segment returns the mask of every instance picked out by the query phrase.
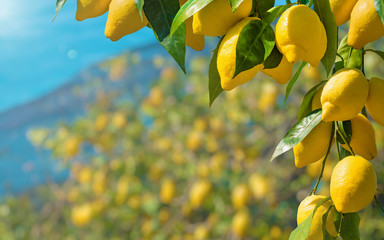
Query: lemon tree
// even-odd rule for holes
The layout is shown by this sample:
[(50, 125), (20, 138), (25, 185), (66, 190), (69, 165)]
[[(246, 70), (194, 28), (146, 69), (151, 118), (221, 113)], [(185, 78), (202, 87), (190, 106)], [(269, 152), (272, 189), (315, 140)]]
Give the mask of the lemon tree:
[[(383, 124), (383, 81), (378, 75), (369, 79), (365, 67), (365, 54), (372, 51), (384, 60), (384, 51), (365, 47), (384, 36), (384, 4), (382, 0), (366, 0), (348, 1), (336, 0), (324, 1), (316, 0), (291, 2), (287, 0), (285, 5), (274, 6), (273, 1), (261, 0), (145, 0), (109, 1), (92, 1), (78, 1), (77, 20), (99, 16), (109, 10), (105, 36), (115, 41), (146, 26), (152, 29), (158, 41), (169, 53), (186, 74), (186, 45), (197, 51), (204, 49), (204, 36), (221, 37), (213, 51), (208, 72), (210, 106), (223, 91), (230, 91), (249, 82), (260, 72), (270, 75), (280, 84), (288, 83), (286, 87), (286, 102), (301, 73), (307, 64), (316, 67), (321, 63), (326, 73), (325, 80), (319, 82), (307, 92), (298, 111), (298, 120), (278, 144), (272, 156), (272, 160), (293, 148), (296, 167), (300, 168), (321, 161), (322, 167), (317, 182), (299, 210), (298, 227), (290, 234), (290, 239), (359, 239), (359, 211), (365, 208), (374, 200), (384, 213), (376, 195), (377, 181), (375, 171), (369, 160), (373, 160), (377, 154), (375, 132), (369, 120), (368, 112), (378, 124)], [(328, 157), (334, 145), (339, 161), (331, 176), (330, 197), (315, 195), (322, 178)], [(192, 185), (189, 197), (192, 209), (199, 209), (210, 196), (212, 183), (200, 179)], [(249, 220), (250, 212), (243, 209), (236, 214), (232, 226), (234, 234), (242, 238), (252, 226)], [(185, 146), (194, 153), (201, 148), (202, 131), (194, 131), (189, 134)], [(232, 195), (232, 201), (237, 209), (246, 205), (249, 192), (240, 185)], [(165, 180), (162, 201), (169, 202), (173, 198), (174, 192), (171, 182)], [(80, 140), (73, 138), (66, 146), (69, 157), (77, 153), (76, 143)], [(105, 151), (112, 149), (114, 143), (107, 144), (107, 137), (93, 140)], [(206, 229), (200, 227), (194, 236), (198, 239), (206, 236)], [(56, 14), (61, 10), (66, 0), (58, 0)], [(348, 33), (343, 36), (341, 30), (349, 19)], [(197, 165), (203, 173), (206, 168), (202, 163)], [(294, 64), (301, 62), (293, 75)], [(87, 212), (85, 206), (79, 206), (80, 211)], [(164, 149), (170, 144), (163, 142)], [(79, 224), (85, 221), (79, 218)]]

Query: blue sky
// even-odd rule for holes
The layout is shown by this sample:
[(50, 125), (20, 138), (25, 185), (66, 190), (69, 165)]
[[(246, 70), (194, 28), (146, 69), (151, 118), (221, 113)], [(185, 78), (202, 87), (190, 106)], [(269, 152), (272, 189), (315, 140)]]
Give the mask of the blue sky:
[[(120, 53), (128, 49), (133, 49), (155, 41), (151, 29), (145, 28), (136, 33), (126, 37), (117, 42), (112, 42), (104, 36), (104, 30), (107, 14), (100, 17), (79, 22), (75, 21), (76, 0), (68, 0), (62, 11), (53, 24), (51, 21), (54, 14), (55, 0), (34, 1), (20, 0), (0, 0), (1, 5), (0, 14), (0, 112), (36, 98), (45, 94), (60, 86), (88, 66)], [(286, 1), (278, 0), (275, 4), (281, 4)]]

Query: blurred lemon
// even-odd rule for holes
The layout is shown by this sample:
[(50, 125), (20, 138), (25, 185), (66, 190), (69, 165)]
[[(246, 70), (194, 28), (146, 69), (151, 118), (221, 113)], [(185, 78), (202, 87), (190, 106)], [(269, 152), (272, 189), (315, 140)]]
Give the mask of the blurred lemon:
[(118, 180), (116, 188), (115, 204), (119, 205), (123, 204), (127, 197), (129, 191), (130, 177), (127, 175), (122, 175)]
[(194, 239), (197, 240), (204, 240), (209, 238), (209, 232), (205, 225), (199, 225), (194, 231)]
[(96, 130), (96, 131), (100, 132), (104, 130), (108, 123), (108, 115), (106, 113), (102, 113), (98, 115), (95, 122), (95, 126), (94, 126)]
[(248, 209), (243, 209), (235, 214), (232, 220), (231, 227), (232, 232), (236, 235), (236, 236), (241, 238), (246, 236), (247, 232), (247, 231), (250, 227), (251, 223), (251, 218)]
[(247, 185), (245, 184), (240, 184), (234, 187), (236, 188), (233, 189), (231, 197), (232, 203), (235, 209), (241, 209), (245, 207), (246, 207), (249, 202), (250, 198), (250, 192)]
[(71, 211), (71, 219), (74, 225), (78, 227), (82, 227), (85, 226), (91, 221), (93, 212), (92, 211), (92, 205), (88, 203), (86, 203), (78, 206), (74, 206)]
[(170, 179), (164, 179), (161, 185), (160, 192), (160, 198), (161, 202), (165, 204), (169, 204), (171, 202), (175, 195), (176, 190), (176, 186), (174, 182)]
[(268, 180), (268, 179), (262, 176), (257, 173), (253, 173), (250, 177), (248, 181), (249, 188), (253, 195), (256, 200), (260, 200), (264, 199), (264, 198), (270, 190), (270, 185), (271, 185)]
[(126, 125), (127, 122), (125, 114), (122, 112), (116, 112), (112, 117), (112, 123), (115, 127), (119, 129), (123, 129)]
[(80, 150), (81, 140), (79, 137), (75, 136), (71, 137), (69, 137), (69, 138), (65, 140), (64, 145), (65, 156), (71, 158), (78, 154)]
[(190, 132), (187, 138), (186, 146), (189, 150), (194, 151), (196, 151), (202, 144), (203, 138), (203, 134), (201, 132), (197, 131), (194, 131)]
[(99, 171), (96, 172), (93, 177), (93, 181), (92, 188), (95, 195), (101, 195), (104, 193), (106, 186), (106, 176), (104, 171), (99, 170)]
[(191, 206), (193, 209), (197, 209), (201, 206), (204, 201), (208, 196), (211, 191), (212, 185), (208, 180), (199, 180), (193, 184), (190, 190), (189, 197), (190, 202)]

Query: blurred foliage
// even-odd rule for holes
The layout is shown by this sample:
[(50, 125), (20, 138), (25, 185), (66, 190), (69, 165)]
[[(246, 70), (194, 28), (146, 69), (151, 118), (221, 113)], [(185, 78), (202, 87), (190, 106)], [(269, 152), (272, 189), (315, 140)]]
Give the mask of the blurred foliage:
[[(127, 96), (125, 91), (111, 93), (105, 92), (100, 88), (95, 102), (90, 105), (85, 115), (70, 123), (60, 123), (54, 128), (31, 129), (28, 133), (29, 138), (36, 147), (50, 150), (63, 166), (70, 169), (70, 178), (60, 185), (50, 184), (39, 187), (24, 195), (2, 199), (0, 206), (0, 239), (64, 239), (101, 240), (140, 239), (169, 240), (188, 239), (288, 239), (289, 234), (296, 226), (296, 210), (299, 202), (309, 194), (320, 172), (321, 162), (312, 164), (306, 168), (298, 169), (294, 167), (292, 153), (287, 153), (272, 163), (268, 162), (275, 146), (295, 120), (302, 97), (311, 86), (322, 80), (324, 73), (318, 69), (306, 67), (288, 102), (284, 105), (284, 87), (279, 85), (272, 79), (260, 73), (253, 81), (232, 91), (223, 93), (210, 109), (208, 105), (207, 76), (208, 58), (198, 57), (191, 62), (188, 76), (183, 75), (175, 66), (162, 57), (155, 57), (152, 64), (162, 71), (148, 92)], [(362, 212), (361, 231), (362, 239), (380, 239), (384, 234), (382, 215), (373, 205)], [(133, 60), (120, 57), (102, 65), (101, 69), (109, 73), (110, 81), (124, 81), (126, 64), (135, 64)], [(336, 153), (332, 152), (331, 161), (327, 161), (323, 179), (318, 190), (320, 194), (329, 195), (329, 180), (336, 159)], [(384, 170), (382, 162), (374, 160), (379, 183), (383, 183)], [(384, 128), (376, 125), (379, 150), (384, 148)], [(381, 151), (378, 159), (384, 157)]]

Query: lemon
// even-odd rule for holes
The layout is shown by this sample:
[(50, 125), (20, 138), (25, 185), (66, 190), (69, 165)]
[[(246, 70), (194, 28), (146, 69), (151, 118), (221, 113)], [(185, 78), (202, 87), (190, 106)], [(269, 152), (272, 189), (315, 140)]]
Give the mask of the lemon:
[(280, 84), (284, 84), (288, 82), (291, 78), (292, 74), (293, 64), (289, 62), (288, 61), (284, 55), (280, 63), (276, 68), (270, 69), (263, 69), (262, 72), (267, 75), (271, 77), (275, 80)]
[(92, 205), (87, 203), (85, 204), (73, 207), (71, 213), (71, 219), (74, 225), (78, 227), (82, 227), (88, 224), (92, 218), (93, 212)]
[(221, 80), (221, 84), (222, 88), (226, 90), (230, 90), (234, 88), (251, 80), (257, 73), (259, 71), (263, 69), (263, 65), (261, 64), (256, 66), (251, 69), (244, 71), (240, 73), (233, 79), (234, 75), (236, 66), (236, 48), (238, 40), (240, 34), (243, 29), (249, 22), (254, 20), (261, 21), (260, 19), (254, 17), (250, 17), (241, 21), (228, 31), (220, 45), (217, 56), (217, 66), (218, 70)]
[(64, 148), (65, 154), (66, 156), (71, 158), (78, 154), (80, 150), (81, 146), (81, 139), (78, 137), (69, 137), (64, 143)]
[[(312, 223), (310, 229), (309, 234), (307, 239), (312, 240), (323, 240), (323, 232), (322, 228), (323, 226), (323, 222), (322, 217), (328, 210), (331, 207), (332, 203), (330, 200), (328, 200), (318, 207), (312, 219)], [(322, 200), (326, 198), (326, 196), (318, 195), (312, 195), (305, 198), (300, 204), (298, 208), (297, 217), (297, 225), (301, 224), (304, 220), (308, 218), (315, 208), (317, 204)], [(330, 210), (327, 217), (326, 222), (326, 229), (329, 234), (333, 237), (337, 237), (337, 232), (334, 223), (334, 211)]]
[(108, 115), (106, 113), (102, 113), (98, 115), (95, 122), (94, 128), (99, 132), (103, 131), (106, 127), (108, 123)]
[(247, 185), (243, 184), (239, 184), (233, 189), (231, 197), (232, 201), (232, 203), (235, 209), (240, 209), (244, 207), (248, 204), (250, 197), (250, 193), (248, 188)]
[(330, 0), (330, 3), (331, 9), (335, 17), (336, 22), (337, 26), (340, 26), (347, 22), (350, 18), (350, 13), (351, 15), (352, 10), (355, 5), (357, 1), (358, 0)]
[(228, 30), (244, 18), (248, 17), (251, 12), (253, 5), (252, 0), (244, 0), (239, 6), (235, 13), (232, 12), (232, 9), (228, 0), (214, 0), (193, 16), (193, 32), (196, 34), (200, 34), (210, 36), (221, 36), (227, 33)]
[(322, 160), (325, 156), (330, 142), (332, 131), (332, 123), (325, 122), (321, 121), (302, 141), (293, 148), (295, 160), (296, 167), (301, 168), (317, 161)]
[[(352, 131), (352, 136), (351, 140), (350, 145), (355, 154), (359, 155), (363, 157), (369, 161), (377, 156), (377, 152), (375, 136), (375, 132), (372, 125), (366, 117), (362, 114), (358, 114), (355, 118), (351, 119)], [(346, 149), (349, 149), (346, 144), (341, 145)]]
[(369, 89), (369, 85), (367, 80), (361, 71), (357, 69), (343, 69), (336, 72), (328, 81), (324, 87), (321, 96), (321, 102), (323, 111), (322, 114), (322, 120), (327, 122), (332, 121), (343, 121), (353, 119), (362, 109), (367, 100)]
[[(195, 34), (193, 31), (193, 26), (192, 28), (193, 23), (193, 19), (194, 17), (192, 16), (185, 21), (186, 33), (185, 38), (185, 42), (186, 46), (188, 46), (197, 51), (200, 51), (204, 49), (205, 42), (204, 37), (204, 35), (199, 34)], [(180, 5), (182, 5), (188, 0), (180, 0)]]
[(367, 110), (374, 120), (380, 124), (384, 126), (384, 113), (383, 109), (384, 105), (384, 80), (379, 78), (375, 78), (370, 79), (369, 84), (369, 93), (366, 105)]
[(231, 227), (232, 232), (237, 236), (239, 237), (243, 237), (246, 235), (247, 231), (247, 230), (250, 226), (251, 222), (251, 218), (248, 210), (247, 209), (243, 209), (235, 214), (232, 220)]
[(115, 127), (119, 129), (123, 129), (126, 125), (126, 123), (127, 123), (125, 114), (122, 112), (116, 112), (112, 117), (112, 122)]
[(308, 62), (313, 66), (317, 66), (325, 53), (327, 45), (327, 39), (324, 27), (317, 14), (310, 8), (304, 5), (298, 5), (291, 7), (282, 14), (276, 26), (276, 44), (279, 50), (287, 59), (290, 63), (295, 63), (301, 60)]
[(160, 198), (161, 202), (165, 204), (169, 204), (174, 197), (175, 193), (175, 189), (176, 189), (175, 183), (171, 180), (169, 179), (165, 179), (167, 180), (164, 180), (161, 186), (160, 193)]
[(138, 10), (135, 4), (134, 0), (112, 0), (109, 8), (109, 12), (107, 21), (105, 29), (105, 36), (113, 41), (116, 41), (127, 35), (135, 32), (146, 26), (148, 22), (143, 12), (143, 19), (141, 18)]
[(336, 208), (339, 212), (346, 213), (357, 212), (368, 206), (374, 197), (376, 190), (377, 181), (374, 169), (371, 163), (367, 160), (359, 156), (348, 156), (339, 162), (335, 167), (332, 174), (330, 186), (331, 197), (334, 203)]
[(368, 43), (375, 41), (381, 38), (384, 34), (384, 26), (374, 6), (374, 0), (359, 0), (354, 7), (351, 14), (350, 26), (348, 36), (348, 44), (356, 49), (360, 49)]
[(270, 182), (268, 182), (268, 179), (256, 173), (253, 173), (250, 177), (248, 181), (249, 188), (253, 195), (256, 200), (262, 200), (267, 194), (270, 190), (270, 186), (271, 186)]
[(324, 86), (323, 86), (318, 89), (313, 97), (312, 102), (312, 111), (317, 109), (321, 109), (322, 108), (321, 101), (321, 96)]
[(194, 239), (197, 240), (204, 240), (209, 238), (209, 232), (206, 226), (202, 225), (198, 226), (194, 231)]
[(195, 209), (199, 208), (204, 201), (208, 196), (210, 192), (212, 187), (210, 182), (206, 180), (200, 180), (198, 181), (192, 185), (189, 196), (191, 207)]
[(76, 20), (81, 21), (85, 20), (85, 19), (97, 17), (102, 15), (107, 12), (110, 4), (111, 0), (77, 0), (77, 5)]

